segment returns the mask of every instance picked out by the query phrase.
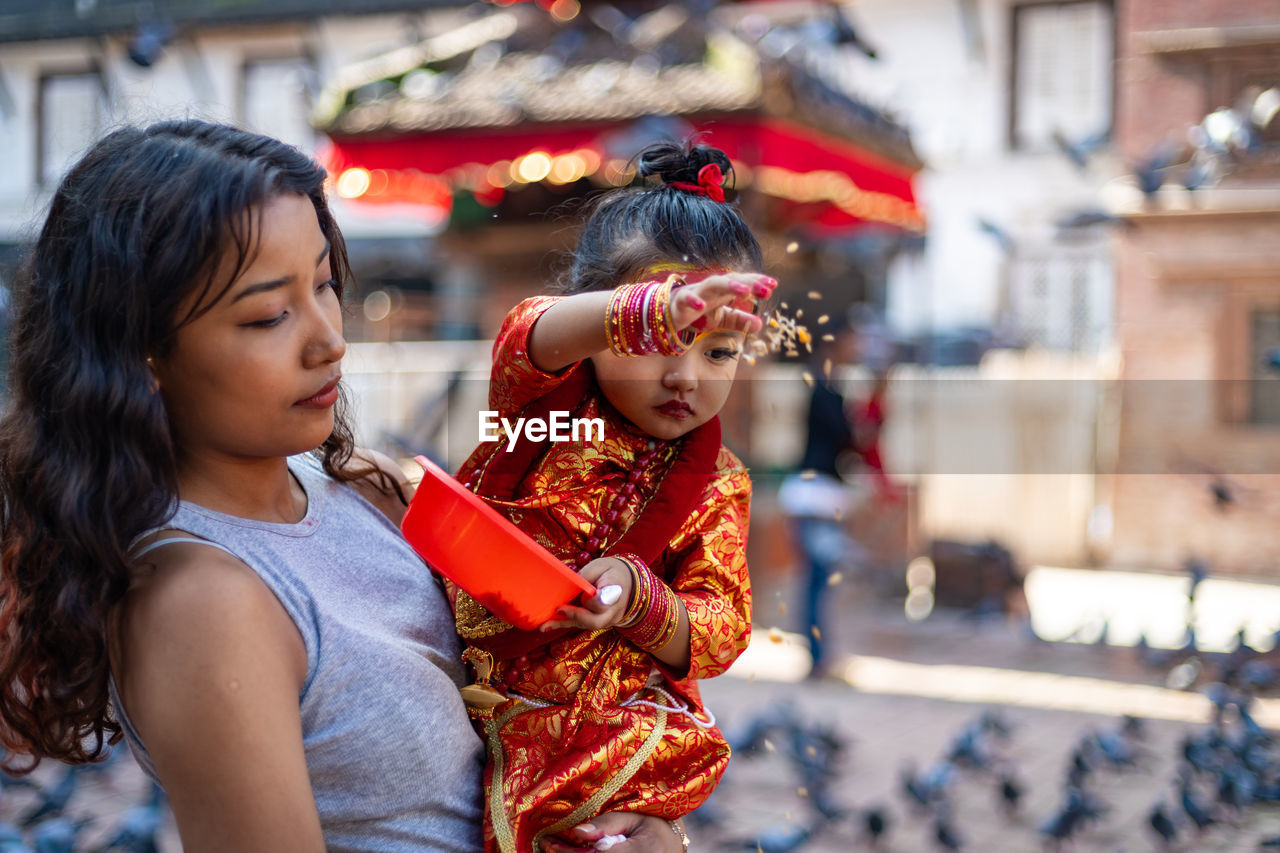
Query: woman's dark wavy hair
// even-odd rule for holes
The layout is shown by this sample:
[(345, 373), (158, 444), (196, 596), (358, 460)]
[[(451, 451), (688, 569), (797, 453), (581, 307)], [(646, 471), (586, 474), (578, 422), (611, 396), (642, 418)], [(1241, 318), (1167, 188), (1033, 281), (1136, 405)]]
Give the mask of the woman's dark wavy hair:
[[(169, 520), (179, 500), (175, 447), (162, 397), (156, 392), (147, 358), (168, 353), (178, 330), (216, 303), (252, 259), (264, 202), (286, 192), (309, 197), (330, 248), (330, 262), (340, 291), (350, 276), (345, 245), (325, 200), (323, 168), (299, 151), (272, 138), (190, 119), (115, 131), (98, 142), (65, 177), (53, 198), (45, 223), (16, 280), (9, 405), (0, 427), (0, 740), (11, 753), (3, 763), (14, 770), (30, 770), (45, 756), (75, 763), (93, 760), (121, 733), (108, 708), (107, 616), (130, 584), (130, 546), (137, 536)], [(374, 472), (350, 465), (353, 443), (344, 400), (335, 413), (334, 431), (316, 452), (330, 476), (347, 482)], [(235, 261), (232, 278), (217, 277), (214, 270), (229, 251)], [(30, 757), (26, 767), (18, 768), (19, 754)]]
[(733, 204), (718, 202), (697, 193), (670, 186), (672, 182), (696, 184), (699, 171), (708, 164), (717, 164), (726, 176), (733, 171), (729, 158), (720, 149), (687, 141), (655, 143), (637, 155), (637, 178), (659, 181), (658, 186), (636, 186), (610, 191), (594, 199), (586, 208), (587, 220), (559, 289), (566, 293), (607, 290), (632, 280), (653, 265), (677, 259), (696, 268), (713, 267), (758, 271), (763, 267), (761, 247)]

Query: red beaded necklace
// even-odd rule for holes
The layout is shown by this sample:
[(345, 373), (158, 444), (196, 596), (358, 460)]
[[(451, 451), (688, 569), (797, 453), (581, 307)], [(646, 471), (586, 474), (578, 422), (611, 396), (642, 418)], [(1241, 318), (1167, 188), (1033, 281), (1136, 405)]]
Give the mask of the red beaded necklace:
[(624, 484), (612, 501), (609, 509), (601, 519), (597, 521), (588, 540), (570, 563), (570, 567), (578, 571), (588, 563), (600, 556), (600, 549), (611, 538), (622, 511), (630, 500), (634, 498), (639, 480), (645, 471), (650, 467), (661, 451), (662, 445), (651, 438), (647, 443), (645, 452), (637, 457), (631, 469), (626, 476)]

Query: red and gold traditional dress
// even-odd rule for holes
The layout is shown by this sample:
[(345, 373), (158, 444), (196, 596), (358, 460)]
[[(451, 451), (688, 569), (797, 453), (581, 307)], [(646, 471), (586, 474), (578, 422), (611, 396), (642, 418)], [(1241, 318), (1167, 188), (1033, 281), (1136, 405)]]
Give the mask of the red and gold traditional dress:
[[(613, 630), (520, 631), (493, 616), (461, 590), (450, 587), (459, 632), (472, 656), (493, 657), (492, 685), (512, 698), (476, 716), (491, 749), (486, 774), (486, 851), (536, 851), (541, 836), (554, 835), (605, 811), (631, 811), (677, 819), (701, 805), (722, 777), (730, 749), (702, 705), (696, 680), (721, 674), (745, 648), (750, 634), (750, 589), (745, 555), (751, 486), (746, 468), (721, 444), (718, 418), (669, 443), (653, 439), (626, 420), (605, 401), (586, 361), (550, 375), (534, 366), (526, 353), (535, 320), (559, 297), (534, 297), (511, 310), (495, 343), (489, 405), (503, 417), (545, 417), (551, 411), (569, 411), (574, 418), (603, 418), (604, 440), (550, 442), (482, 443), (467, 461), (458, 476), (534, 539), (567, 562), (586, 551), (592, 557), (634, 552), (673, 589), (688, 611), (691, 636), (689, 671), (673, 672)], [(629, 498), (612, 519), (602, 526), (621, 492)]]

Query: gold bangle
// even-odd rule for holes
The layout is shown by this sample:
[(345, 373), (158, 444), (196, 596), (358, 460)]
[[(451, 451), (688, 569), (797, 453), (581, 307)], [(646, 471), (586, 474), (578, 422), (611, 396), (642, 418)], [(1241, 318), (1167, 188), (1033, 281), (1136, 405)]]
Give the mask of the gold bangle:
[(669, 824), (673, 832), (680, 840), (683, 851), (688, 851), (691, 843), (689, 837), (678, 821), (670, 819)]

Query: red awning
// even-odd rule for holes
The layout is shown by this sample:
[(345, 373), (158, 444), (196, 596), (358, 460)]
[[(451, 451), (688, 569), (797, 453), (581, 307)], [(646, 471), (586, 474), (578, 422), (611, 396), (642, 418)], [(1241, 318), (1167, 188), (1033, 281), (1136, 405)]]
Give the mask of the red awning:
[[(368, 203), (411, 202), (448, 209), (454, 189), (467, 188), (483, 201), (495, 201), (512, 184), (536, 181), (564, 183), (590, 176), (608, 183), (620, 179), (627, 159), (636, 152), (618, 150), (618, 140), (626, 135), (628, 125), (598, 124), (507, 131), (490, 129), (376, 139), (334, 139), (321, 155), (343, 197)], [(912, 170), (838, 138), (792, 122), (765, 118), (730, 118), (700, 125), (701, 140), (724, 150), (736, 165), (738, 189), (748, 188), (786, 201), (795, 217), (822, 230), (841, 230), (864, 223), (884, 223), (915, 231), (923, 230), (924, 219), (913, 194)]]

